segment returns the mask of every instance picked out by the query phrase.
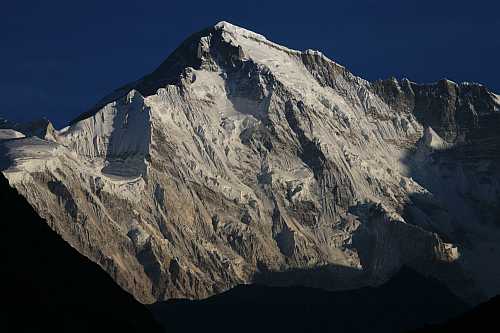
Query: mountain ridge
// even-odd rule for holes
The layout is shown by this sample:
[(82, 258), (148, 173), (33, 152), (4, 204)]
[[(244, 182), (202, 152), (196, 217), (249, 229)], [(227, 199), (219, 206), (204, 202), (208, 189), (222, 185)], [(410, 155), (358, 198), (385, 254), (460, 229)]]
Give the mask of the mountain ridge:
[[(174, 297), (205, 298), (238, 284), (251, 282), (263, 272), (277, 278), (283, 272), (295, 269), (298, 283), (332, 289), (345, 289), (384, 283), (403, 265), (432, 274), (473, 304), (500, 289), (494, 280), (499, 273), (492, 268), (485, 274), (480, 258), (497, 258), (495, 215), (484, 216), (476, 202), (480, 199), (497, 208), (498, 171), (493, 163), (498, 141), (493, 130), (496, 123), (482, 120), (498, 117), (498, 97), (477, 85), (455, 85), (445, 82), (420, 87), (391, 80), (371, 84), (316, 51), (292, 51), (232, 25), (224, 23), (191, 36), (153, 73), (104, 99), (104, 104), (74, 120), (68, 127), (25, 138), (1, 141), (3, 173), (57, 232), (74, 247), (104, 268), (117, 282), (144, 304)], [(467, 148), (481, 154), (478, 159), (461, 161)], [(478, 166), (485, 171), (478, 177), (470, 176)], [(445, 184), (453, 196), (441, 190)]]

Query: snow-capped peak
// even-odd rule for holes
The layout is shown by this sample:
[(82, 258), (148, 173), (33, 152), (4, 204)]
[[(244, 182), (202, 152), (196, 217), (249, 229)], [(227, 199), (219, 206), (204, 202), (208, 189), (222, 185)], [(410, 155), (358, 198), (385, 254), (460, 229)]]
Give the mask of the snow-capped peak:
[[(485, 139), (473, 148), (485, 154), (478, 167), (486, 166), (497, 157), (495, 144), (482, 150), (483, 143), (496, 140), (491, 103), (492, 97), (476, 87), (444, 86), (459, 95), (456, 101), (443, 94), (443, 83), (417, 86), (403, 80), (400, 86), (396, 80), (371, 84), (356, 77), (317, 51), (296, 51), (267, 40), (264, 36), (223, 21), (188, 38), (151, 74), (118, 90), (65, 129), (54, 133), (54, 139), (22, 138), (0, 141), (0, 159), (10, 180), (61, 236), (108, 271), (115, 280), (141, 300), (149, 303), (171, 297), (203, 298), (241, 283), (251, 282), (259, 272), (322, 271), (325, 275), (316, 286), (343, 288), (368, 285), (387, 279), (404, 264), (439, 273), (443, 263), (454, 264), (462, 253), (462, 236), (479, 235), (480, 228), (496, 224), (494, 213), (487, 217), (475, 203), (497, 191), (500, 177), (494, 167), (479, 180), (459, 165), (466, 156), (459, 151), (448, 155), (446, 163), (435, 163), (445, 148), (453, 148), (457, 138)], [(470, 250), (459, 263), (477, 262), (477, 274), (468, 277), (482, 287), (482, 273), (489, 274), (479, 259), (483, 252)], [(499, 238), (484, 237), (492, 263), (500, 259)], [(9, 131), (0, 134), (9, 139), (20, 135)], [(491, 124), (491, 132), (475, 124)], [(457, 243), (452, 246), (444, 243), (444, 239)], [(500, 290), (498, 282), (490, 290)], [(424, 159), (415, 155), (424, 152)]]
[(236, 34), (244, 37), (251, 38), (252, 38), (263, 41), (267, 41), (267, 38), (264, 36), (247, 29), (238, 26), (230, 23), (226, 21), (220, 21), (213, 27), (217, 30), (222, 30), (232, 34)]

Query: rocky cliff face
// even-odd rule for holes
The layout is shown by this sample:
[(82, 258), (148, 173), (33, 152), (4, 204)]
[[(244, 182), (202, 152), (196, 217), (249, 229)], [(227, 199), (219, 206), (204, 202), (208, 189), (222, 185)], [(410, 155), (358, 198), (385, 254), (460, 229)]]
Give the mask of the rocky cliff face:
[(83, 333), (103, 331), (116, 332), (162, 332), (162, 328), (155, 320), (147, 308), (118, 286), (101, 268), (79, 253), (52, 230), (48, 226), (37, 214), (26, 200), (12, 188), (4, 177), (0, 174), (0, 206), (3, 212), (1, 223), (3, 237), (0, 247), (2, 254), (2, 300), (2, 330), (6, 332), (70, 332)]
[(145, 303), (176, 297), (203, 298), (241, 284), (261, 279), (269, 283), (295, 283), (338, 290), (382, 283), (405, 264), (442, 280), (468, 300), (477, 300), (500, 289), (496, 269), (484, 264), (483, 260), (497, 260), (499, 185), (497, 166), (499, 98), (478, 84), (456, 84), (446, 81), (426, 86), (392, 80), (369, 83), (316, 51), (297, 52), (276, 44), (255, 33), (223, 22), (190, 37), (153, 73), (114, 92), (59, 132), (47, 124), (24, 138), (1, 140), (3, 173), (55, 231), (78, 250), (100, 265), (125, 289)]

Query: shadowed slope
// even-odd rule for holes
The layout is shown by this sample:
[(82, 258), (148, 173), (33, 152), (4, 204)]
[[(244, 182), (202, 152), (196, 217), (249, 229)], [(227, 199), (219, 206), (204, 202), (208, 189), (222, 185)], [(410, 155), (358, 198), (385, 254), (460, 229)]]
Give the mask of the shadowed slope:
[(459, 317), (451, 320), (444, 324), (431, 326), (416, 331), (413, 333), (432, 333), (463, 332), (487, 331), (496, 332), (498, 331), (498, 314), (500, 310), (500, 297), (497, 296), (478, 306)]
[(95, 332), (104, 330), (110, 332), (159, 332), (159, 327), (147, 309), (119, 287), (101, 268), (80, 254), (57, 235), (34, 211), (24, 198), (11, 188), (4, 176), (0, 174), (0, 200), (2, 215), (1, 225), (2, 235), (1, 249), (3, 254), (2, 277), (8, 280), (2, 284), (2, 308), (7, 311), (2, 314), (2, 328), (6, 322), (9, 332), (59, 332)]
[(372, 332), (401, 332), (431, 323), (441, 322), (464, 311), (467, 307), (444, 286), (436, 280), (424, 277), (409, 269), (403, 268), (395, 277), (385, 284), (377, 288), (367, 287), (349, 291), (331, 292), (318, 289), (301, 287), (269, 287), (261, 285), (241, 285), (229, 291), (200, 301), (172, 300), (150, 306), (158, 319), (162, 321), (169, 332), (213, 331), (224, 332)]

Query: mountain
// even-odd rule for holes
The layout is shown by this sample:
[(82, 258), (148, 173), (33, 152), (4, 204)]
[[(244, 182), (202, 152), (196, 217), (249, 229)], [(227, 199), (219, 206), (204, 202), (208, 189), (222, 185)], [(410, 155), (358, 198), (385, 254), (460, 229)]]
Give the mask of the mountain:
[(497, 316), (500, 309), (500, 297), (497, 296), (483, 303), (471, 310), (463, 314), (444, 323), (432, 325), (426, 325), (426, 327), (413, 331), (415, 333), (433, 333), (464, 332), (481, 330), (492, 331), (498, 331), (498, 320)]
[(225, 291), (237, 285), (258, 282), (270, 285), (299, 285), (337, 290), (382, 285), (404, 266), (443, 282), (468, 303), (476, 303), (500, 292), (500, 266), (494, 264), (500, 259), (500, 221), (499, 150), (500, 97), (479, 84), (442, 80), (432, 84), (418, 84), (405, 79), (367, 82), (317, 51), (295, 51), (267, 40), (263, 36), (223, 21), (188, 38), (152, 73), (113, 92), (66, 127), (56, 131), (48, 121), (12, 128), (27, 137), (9, 134), (0, 143), (0, 170), (52, 229), (77, 250), (102, 267), (120, 286), (145, 304), (175, 298), (202, 299)]
[(427, 325), (441, 323), (446, 319), (460, 315), (467, 309), (463, 302), (450, 292), (444, 285), (433, 279), (426, 278), (407, 268), (402, 268), (391, 280), (378, 287), (366, 287), (354, 290), (330, 292), (319, 289), (300, 287), (272, 287), (261, 285), (241, 285), (221, 294), (202, 300), (170, 300), (149, 306), (158, 318), (170, 332), (196, 332), (203, 330), (222, 332), (256, 332), (260, 331), (271, 332), (277, 331), (296, 332), (404, 332)]
[(23, 197), (10, 187), (6, 179), (0, 174), (0, 205), (2, 212), (2, 241), (0, 245), (3, 260), (1, 269), (2, 277), (2, 329), (8, 332), (95, 332), (104, 330), (126, 332), (161, 332), (161, 328), (146, 307), (138, 302), (129, 294), (124, 291), (97, 265), (80, 254), (50, 229), (45, 221), (41, 219)]

